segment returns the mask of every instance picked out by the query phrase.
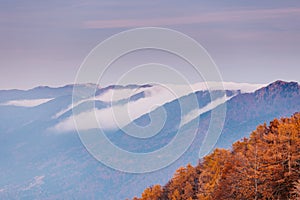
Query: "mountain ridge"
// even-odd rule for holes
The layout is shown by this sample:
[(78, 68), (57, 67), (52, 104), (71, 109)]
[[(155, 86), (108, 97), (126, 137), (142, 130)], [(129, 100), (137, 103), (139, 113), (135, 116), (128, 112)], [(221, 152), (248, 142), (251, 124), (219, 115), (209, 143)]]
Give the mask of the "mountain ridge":
[[(7, 105), (0, 105), (0, 168), (4, 169), (0, 173), (0, 198), (6, 199), (11, 198), (38, 198), (42, 199), (57, 198), (67, 198), (72, 197), (77, 198), (120, 199), (141, 194), (144, 188), (152, 184), (165, 184), (171, 177), (177, 168), (188, 163), (197, 164), (199, 157), (199, 150), (211, 120), (211, 110), (201, 114), (198, 119), (200, 123), (197, 126), (197, 135), (192, 144), (184, 154), (171, 165), (158, 171), (142, 175), (122, 173), (109, 168), (94, 159), (86, 150), (79, 139), (76, 131), (72, 130), (68, 132), (54, 131), (50, 129), (73, 114), (71, 110), (57, 118), (53, 118), (58, 112), (67, 108), (72, 104), (72, 91), (68, 87), (67, 92), (52, 93), (52, 100), (34, 107), (26, 107)], [(272, 120), (277, 117), (289, 116), (300, 110), (300, 101), (299, 84), (294, 82), (277, 81), (250, 93), (245, 93), (233, 91), (228, 91), (227, 96), (234, 96), (226, 102), (227, 113), (222, 133), (215, 147), (227, 147), (236, 141), (250, 134), (258, 125)], [(169, 116), (166, 120), (166, 125), (157, 137), (143, 143), (145, 145), (126, 136), (122, 130), (107, 132), (108, 138), (118, 146), (131, 151), (140, 152), (150, 152), (167, 144), (176, 134), (181, 114), (177, 98), (161, 105), (159, 109), (165, 109)], [(80, 111), (86, 111), (92, 109), (95, 102), (98, 110), (109, 107), (109, 103), (100, 100), (109, 100), (111, 94), (106, 93), (104, 98), (99, 92), (99, 99), (89, 99), (80, 105)], [(134, 88), (135, 93), (126, 90), (120, 93), (121, 97), (124, 93), (125, 98), (119, 98), (116, 105), (123, 105), (141, 100), (145, 100), (150, 96), (141, 93)], [(201, 108), (212, 102), (209, 91), (198, 91), (196, 94), (197, 100)], [(149, 113), (148, 111), (141, 117), (136, 119), (135, 123), (144, 126), (149, 123)], [(189, 95), (179, 97), (189, 107)], [(185, 130), (189, 131), (194, 122), (193, 120), (186, 125)], [(36, 181), (41, 184), (31, 188), (27, 186)], [(44, 94), (33, 93), (34, 97), (43, 97)], [(152, 89), (150, 85), (140, 90), (144, 91)], [(5, 102), (2, 97), (0, 93), (0, 102)], [(106, 91), (115, 89), (115, 87), (109, 87)], [(162, 93), (151, 93), (157, 95)], [(89, 194), (86, 198), (84, 194)]]

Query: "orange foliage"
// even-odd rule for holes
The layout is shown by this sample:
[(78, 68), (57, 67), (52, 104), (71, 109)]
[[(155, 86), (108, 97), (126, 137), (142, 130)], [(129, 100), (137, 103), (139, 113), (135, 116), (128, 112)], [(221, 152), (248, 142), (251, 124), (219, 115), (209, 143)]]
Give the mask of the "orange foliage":
[(209, 155), (203, 158), (196, 167), (190, 165), (178, 169), (172, 179), (164, 187), (154, 186), (146, 189), (139, 200), (165, 200), (169, 199), (174, 200), (193, 200), (197, 199), (204, 200), (216, 199), (221, 200), (231, 200), (238, 199), (242, 200), (253, 199), (263, 199), (267, 200), (284, 199), (300, 199), (300, 113), (296, 113), (290, 118), (274, 119), (268, 127), (266, 124), (258, 126), (256, 130), (251, 133), (250, 137), (237, 142), (232, 145), (232, 150), (216, 149)]

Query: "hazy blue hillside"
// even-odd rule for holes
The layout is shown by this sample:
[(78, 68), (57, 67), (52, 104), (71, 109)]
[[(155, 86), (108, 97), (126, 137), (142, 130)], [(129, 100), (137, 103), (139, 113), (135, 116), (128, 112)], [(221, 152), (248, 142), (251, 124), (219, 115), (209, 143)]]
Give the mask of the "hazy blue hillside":
[[(212, 101), (208, 90), (199, 90), (195, 93), (200, 108), (207, 108), (198, 118), (200, 124), (195, 124), (196, 120), (192, 118), (182, 128), (188, 134), (197, 125), (197, 136), (190, 147), (183, 156), (171, 165), (161, 170), (145, 174), (130, 174), (116, 171), (105, 166), (96, 160), (90, 155), (82, 144), (75, 130), (71, 127), (65, 125), (72, 114), (72, 85), (59, 88), (40, 87), (25, 91), (18, 90), (0, 91), (0, 199), (89, 199), (93, 198), (100, 199), (126, 199), (139, 194), (149, 185), (159, 183), (164, 184), (173, 174), (178, 167), (190, 163), (196, 163), (198, 159), (199, 149), (209, 125), (211, 114), (211, 110), (219, 107), (208, 106)], [(150, 115), (155, 115), (164, 109), (167, 117), (164, 126), (157, 135), (148, 139), (141, 140), (128, 135), (119, 129), (108, 129), (105, 133), (110, 140), (121, 148), (135, 152), (149, 152), (164, 146), (174, 138), (180, 124), (181, 116), (193, 111), (189, 104), (193, 95), (184, 93), (176, 99), (172, 99), (156, 86), (150, 85), (139, 86), (135, 85), (123, 86), (112, 86), (103, 88), (90, 84), (76, 86), (83, 90), (80, 96), (73, 97), (76, 114), (92, 111), (95, 105), (96, 110), (101, 111), (112, 107), (109, 93), (116, 90), (119, 94), (112, 104), (122, 106), (130, 102), (135, 102), (152, 98), (162, 104), (149, 113), (141, 112), (133, 122), (124, 125), (128, 128), (134, 124), (144, 126), (150, 123)], [(288, 116), (300, 110), (300, 88), (298, 83), (278, 81), (264, 87), (260, 88), (254, 92), (239, 90), (238, 86), (225, 88), (226, 92), (227, 113), (224, 128), (217, 144), (218, 147), (228, 147), (235, 141), (249, 135), (251, 131), (259, 124), (270, 121), (275, 117)], [(94, 90), (96, 97), (85, 96), (85, 90)], [(181, 113), (179, 101), (184, 103), (187, 108), (186, 113)], [(222, 97), (223, 93), (216, 89), (214, 95)], [(98, 129), (92, 128), (87, 131), (96, 133)], [(135, 109), (144, 109), (142, 106)], [(160, 95), (166, 95), (160, 99)]]

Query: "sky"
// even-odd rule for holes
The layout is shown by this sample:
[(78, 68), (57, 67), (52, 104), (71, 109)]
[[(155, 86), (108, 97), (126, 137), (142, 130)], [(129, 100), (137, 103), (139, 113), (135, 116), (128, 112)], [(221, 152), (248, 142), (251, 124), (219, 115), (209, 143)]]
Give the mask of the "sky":
[[(0, 89), (27, 89), (42, 85), (55, 87), (73, 83), (77, 72), (84, 59), (94, 47), (107, 38), (122, 31), (140, 27), (151, 26), (169, 28), (179, 31), (191, 37), (201, 44), (208, 52), (218, 67), (224, 81), (255, 83), (269, 83), (276, 80), (300, 81), (300, 0), (294, 0), (234, 0), (212, 1), (192, 0), (188, 1), (168, 0), (163, 1), (153, 0), (113, 0), (109, 1), (99, 0), (66, 0), (40, 1), (0, 0)], [(145, 63), (153, 61), (179, 65), (180, 61), (160, 53), (146, 51), (129, 57), (114, 65), (116, 70), (121, 67), (135, 63)], [(114, 79), (113, 75), (107, 78)]]

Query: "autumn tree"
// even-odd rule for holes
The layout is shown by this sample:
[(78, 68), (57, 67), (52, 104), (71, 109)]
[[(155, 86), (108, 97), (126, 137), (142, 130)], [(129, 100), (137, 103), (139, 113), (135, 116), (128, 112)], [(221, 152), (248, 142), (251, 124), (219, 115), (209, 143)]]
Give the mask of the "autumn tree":
[(230, 154), (230, 151), (223, 149), (217, 149), (213, 151), (213, 153), (205, 157), (204, 157), (202, 166), (203, 170), (200, 175), (199, 178), (199, 184), (198, 188), (199, 194), (197, 195), (199, 199), (207, 200), (214, 199), (214, 196), (217, 188), (223, 171), (224, 165)]
[(235, 149), (230, 155), (226, 162), (225, 162), (219, 182), (218, 186), (215, 192), (215, 199), (241, 199), (239, 200), (248, 199), (255, 199), (255, 174), (254, 170), (253, 162), (245, 156), (249, 151), (248, 142), (245, 138), (245, 141), (236, 143), (233, 148)]
[[(180, 167), (176, 172), (174, 176), (169, 185), (168, 191), (169, 190), (170, 191), (169, 196), (168, 194), (169, 199), (175, 198), (174, 195), (177, 198), (180, 197), (180, 199), (190, 199), (188, 198), (196, 199), (196, 195), (198, 191), (198, 175), (200, 172), (198, 169), (193, 167), (192, 165), (188, 164), (187, 167)], [(173, 193), (177, 192), (176, 193), (176, 194)]]
[(142, 194), (142, 197), (138, 200), (160, 200), (162, 195), (162, 189), (160, 185), (154, 185), (154, 186), (147, 188), (146, 188)]
[(300, 180), (296, 181), (298, 182), (295, 182), (294, 188), (291, 193), (292, 198), (290, 199), (296, 199), (294, 200), (299, 199), (300, 199)]
[(154, 186), (146, 189), (143, 193), (141, 199), (182, 200), (193, 200), (197, 199), (204, 200), (216, 199), (221, 200), (232, 200), (237, 199), (241, 200), (256, 199), (254, 200), (262, 199), (266, 200), (291, 199), (291, 200), (300, 199), (300, 113), (297, 113), (290, 118), (274, 119), (269, 126), (265, 124), (258, 126), (256, 130), (251, 133), (250, 137), (234, 143), (231, 150), (219, 149), (215, 149), (211, 154), (204, 157), (196, 167), (189, 165), (178, 169), (171, 180), (162, 188), (159, 186)]
[(260, 168), (261, 171), (260, 176), (262, 178), (262, 182), (260, 186), (263, 193), (263, 197), (266, 199), (290, 199), (290, 194), (293, 188), (294, 183), (299, 179), (299, 170), (300, 172), (299, 163), (299, 158), (300, 153), (299, 142), (299, 125), (297, 128), (297, 124), (299, 121), (298, 114), (289, 119), (287, 118), (279, 120), (276, 119), (271, 122), (269, 127), (269, 131), (262, 136), (263, 144), (265, 148), (263, 153), (262, 160)]

